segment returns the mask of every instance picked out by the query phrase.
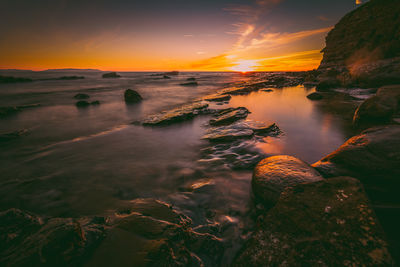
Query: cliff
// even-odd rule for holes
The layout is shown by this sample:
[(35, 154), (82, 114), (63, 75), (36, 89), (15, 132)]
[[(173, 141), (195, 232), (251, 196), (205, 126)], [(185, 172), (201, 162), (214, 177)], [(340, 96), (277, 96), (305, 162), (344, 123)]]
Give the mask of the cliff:
[(323, 74), (321, 80), (334, 77), (338, 81), (340, 85), (349, 86), (356, 86), (377, 87), (383, 85), (400, 83), (400, 0), (371, 0), (345, 16), (336, 24), (333, 30), (331, 30), (326, 38), (326, 47), (321, 51), (324, 53), (323, 58), (318, 70)]

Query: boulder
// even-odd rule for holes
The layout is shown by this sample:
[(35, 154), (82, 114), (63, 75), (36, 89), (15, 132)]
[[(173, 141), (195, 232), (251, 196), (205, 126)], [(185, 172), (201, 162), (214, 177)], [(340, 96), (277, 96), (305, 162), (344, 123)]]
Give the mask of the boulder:
[(122, 77), (115, 72), (109, 72), (111, 73), (106, 73), (101, 76), (104, 78), (118, 78)]
[(314, 92), (308, 95), (307, 96), (308, 99), (313, 100), (319, 100), (323, 99), (323, 95), (322, 94), (317, 92)]
[(331, 177), (348, 175), (360, 179), (367, 188), (371, 197), (375, 198), (378, 193), (380, 200), (390, 198), (398, 201), (398, 194), (397, 189), (400, 184), (400, 125), (390, 125), (388, 126), (376, 127), (364, 131), (360, 134), (351, 138), (347, 141), (335, 151), (312, 165), (315, 168), (325, 177)]
[(282, 156), (275, 156), (269, 157), (259, 162), (254, 170), (252, 181), (252, 185), (253, 191), (256, 197), (257, 198), (269, 206), (274, 205), (279, 198), (281, 193), (287, 188), (303, 183), (307, 183), (319, 181), (323, 179), (319, 173), (306, 163), (292, 156), (280, 155)]
[(124, 98), (126, 103), (136, 103), (142, 101), (142, 99), (143, 99), (139, 93), (134, 90), (130, 89), (127, 89), (124, 94)]
[(76, 102), (76, 106), (79, 108), (87, 107), (91, 104), (87, 101), (83, 100)]
[(87, 99), (91, 97), (87, 94), (81, 93), (79, 93), (75, 95), (74, 98), (77, 99)]
[(346, 177), (339, 177), (312, 183), (302, 184), (286, 189), (282, 194), (276, 206), (260, 217), (260, 222), (256, 230), (237, 256), (233, 266), (394, 266), (393, 262), (384, 233), (377, 219), (360, 182), (354, 178)]
[(400, 85), (395, 86), (389, 86), (383, 87), (378, 90), (376, 95), (364, 101), (357, 109), (354, 115), (353, 120), (353, 124), (357, 126), (364, 125), (384, 124), (392, 121), (393, 115), (399, 112), (400, 100)]
[(216, 118), (209, 121), (210, 125), (217, 126), (230, 124), (236, 121), (243, 119), (245, 119), (248, 115), (250, 113), (248, 109), (244, 107), (237, 107), (239, 108), (235, 108), (227, 110), (227, 112), (220, 112)]
[(187, 81), (196, 81), (196, 78), (192, 77), (188, 78), (187, 77)]

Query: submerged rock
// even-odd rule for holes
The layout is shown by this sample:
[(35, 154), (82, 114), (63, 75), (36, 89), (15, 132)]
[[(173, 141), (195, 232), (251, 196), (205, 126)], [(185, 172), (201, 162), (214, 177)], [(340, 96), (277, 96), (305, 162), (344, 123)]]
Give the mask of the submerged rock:
[(201, 101), (192, 103), (167, 111), (162, 112), (158, 114), (151, 115), (142, 121), (142, 125), (147, 126), (154, 126), (167, 125), (191, 119), (200, 114), (208, 113), (208, 104)]
[(233, 266), (393, 266), (394, 263), (389, 252), (385, 235), (371, 207), (361, 184), (356, 179), (347, 177), (340, 177), (332, 179), (299, 185), (285, 189), (276, 205), (263, 216), (259, 225), (234, 262)]
[(81, 93), (79, 93), (75, 95), (74, 98), (77, 99), (87, 99), (91, 97), (87, 94)]
[(253, 191), (256, 197), (268, 205), (274, 205), (279, 198), (281, 193), (287, 188), (303, 183), (307, 183), (319, 181), (323, 179), (319, 173), (306, 163), (294, 157), (282, 155), (278, 156), (269, 157), (261, 161), (256, 167), (253, 174), (252, 183)]
[(312, 165), (315, 168), (325, 177), (329, 177), (342, 176), (346, 175), (355, 177), (361, 180), (373, 198), (376, 198), (378, 193), (378, 199), (386, 199), (390, 198), (398, 202), (398, 194), (397, 189), (400, 184), (400, 125), (389, 125), (391, 126), (378, 127), (372, 128), (364, 131), (360, 134), (351, 138), (335, 151)]
[(0, 107), (0, 117), (6, 117), (17, 113), (20, 110), (16, 107)]
[(166, 75), (163, 75), (163, 79), (171, 79), (171, 77)]
[(226, 95), (214, 94), (216, 95), (211, 95), (204, 98), (205, 101), (212, 102), (221, 102), (228, 101), (232, 98), (231, 97), (230, 95)]
[(238, 120), (245, 119), (248, 115), (250, 113), (248, 109), (244, 107), (239, 107), (237, 108), (229, 109), (225, 111), (219, 113), (217, 117), (214, 119), (210, 120), (210, 125), (217, 126), (230, 124)]
[(307, 96), (308, 99), (313, 100), (320, 100), (324, 98), (323, 95), (317, 92), (313, 92), (315, 93), (312, 93), (308, 95)]
[(111, 73), (106, 73), (101, 76), (104, 78), (118, 78), (122, 77), (115, 72), (109, 72)]
[(131, 89), (127, 89), (124, 93), (124, 98), (126, 103), (136, 103), (140, 102), (143, 98), (141, 96), (137, 91)]
[(185, 79), (188, 81), (196, 81), (196, 78), (192, 77)]
[(179, 84), (182, 86), (198, 86), (198, 83), (195, 81), (191, 82), (183, 83)]
[(34, 79), (21, 77), (4, 76), (0, 76), (0, 83), (11, 83), (28, 82), (32, 82), (33, 80)]
[(82, 100), (77, 102), (76, 101), (76, 105), (78, 108), (87, 107), (91, 104), (87, 101)]
[(391, 86), (383, 87), (378, 90), (376, 95), (366, 100), (359, 106), (354, 114), (353, 123), (358, 126), (363, 124), (366, 125), (383, 124), (391, 122), (394, 114), (399, 113), (400, 108), (400, 85), (396, 86)]
[(93, 101), (89, 104), (94, 105), (100, 105), (100, 101), (98, 100), (94, 100), (96, 101)]
[(29, 134), (29, 131), (27, 129), (24, 129), (15, 131), (7, 132), (0, 132), (0, 142), (5, 141), (7, 141), (15, 139), (25, 135)]

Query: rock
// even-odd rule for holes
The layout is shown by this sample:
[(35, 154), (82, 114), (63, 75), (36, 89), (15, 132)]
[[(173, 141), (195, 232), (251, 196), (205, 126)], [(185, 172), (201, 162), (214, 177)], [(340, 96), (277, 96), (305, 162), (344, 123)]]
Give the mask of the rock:
[(326, 47), (322, 50), (323, 54), (323, 59), (318, 69), (322, 74), (334, 70), (338, 72), (336, 77), (340, 82), (344, 86), (379, 87), (379, 86), (400, 83), (400, 42), (399, 33), (400, 21), (397, 16), (400, 12), (400, 6), (397, 0), (370, 0), (342, 18), (329, 33), (326, 39)]
[(91, 104), (87, 101), (82, 100), (77, 102), (76, 101), (76, 105), (78, 108), (87, 107)]
[(74, 98), (77, 99), (87, 99), (91, 97), (87, 94), (81, 93), (79, 93), (75, 95)]
[(171, 79), (171, 77), (166, 75), (163, 75), (163, 79)]
[(147, 126), (156, 126), (169, 125), (175, 123), (180, 122), (191, 119), (200, 114), (204, 114), (209, 112), (207, 108), (208, 108), (208, 104), (201, 101), (198, 101), (193, 103), (189, 104), (170, 110), (149, 116), (142, 121), (142, 125)]
[(187, 81), (196, 81), (196, 78), (192, 77), (188, 78), (187, 77)]
[(239, 107), (234, 109), (233, 109), (228, 112), (220, 113), (216, 118), (209, 121), (210, 125), (217, 126), (230, 124), (238, 120), (245, 119), (248, 115), (250, 113), (248, 109), (244, 107)]
[(362, 103), (357, 109), (354, 115), (353, 124), (357, 126), (364, 124), (369, 125), (384, 124), (392, 121), (393, 115), (399, 112), (400, 102), (400, 85), (396, 86), (389, 86), (380, 88), (377, 92), (376, 96), (369, 98)]
[(93, 101), (89, 104), (94, 105), (100, 105), (100, 101), (98, 100), (94, 100), (96, 101)]
[(168, 204), (152, 199), (135, 199), (130, 202), (115, 216), (111, 222), (111, 228), (108, 232), (106, 237), (92, 256), (87, 266), (163, 266), (200, 266), (203, 264), (210, 266), (218, 265), (222, 252), (221, 242), (214, 236), (207, 234), (200, 234), (195, 232), (190, 228), (191, 220), (187, 217), (174, 209)]
[(104, 78), (118, 78), (122, 77), (115, 72), (109, 72), (111, 73), (106, 73), (101, 76)]
[(340, 82), (336, 79), (334, 78), (331, 78), (322, 80), (320, 82), (319, 81), (316, 87), (316, 91), (320, 92), (324, 92), (329, 91), (332, 89), (337, 88), (341, 86)]
[(168, 72), (164, 73), (164, 75), (171, 76), (175, 76), (179, 75), (179, 72), (177, 71), (170, 71), (172, 72)]
[(279, 198), (280, 194), (288, 187), (292, 187), (298, 184), (314, 182), (319, 181), (323, 179), (319, 173), (306, 163), (294, 157), (282, 155), (283, 156), (277, 156), (269, 157), (261, 161), (256, 167), (253, 174), (252, 185), (254, 195), (268, 205), (274, 205)]
[(307, 96), (308, 99), (313, 100), (319, 100), (323, 99), (323, 95), (317, 92), (313, 92), (315, 93), (312, 93), (308, 95)]
[(195, 80), (194, 82), (181, 83), (180, 85), (183, 86), (198, 86), (198, 84)]
[(340, 177), (312, 183), (302, 184), (285, 190), (276, 205), (264, 215), (256, 230), (238, 255), (233, 266), (393, 266), (394, 263), (388, 249), (388, 245), (383, 231), (371, 207), (367, 197), (360, 182), (353, 178), (347, 177)]
[(273, 92), (273, 89), (263, 89), (260, 91), (265, 92)]
[(228, 101), (232, 98), (231, 97), (230, 95), (226, 95), (214, 94), (215, 95), (211, 95), (204, 98), (205, 101), (212, 102), (219, 102)]
[(139, 93), (134, 90), (130, 89), (127, 89), (124, 94), (124, 98), (126, 103), (137, 103), (141, 101), (143, 99)]
[(347, 141), (335, 151), (312, 165), (316, 169), (325, 177), (346, 176), (352, 176), (361, 180), (373, 200), (388, 201), (398, 203), (398, 191), (397, 189), (400, 184), (400, 125), (391, 125), (389, 126), (377, 127), (366, 130), (360, 134), (351, 138)]
[(0, 83), (11, 83), (28, 82), (32, 82), (33, 80), (34, 79), (28, 78), (19, 77), (5, 76), (0, 76)]
[(0, 107), (0, 117), (5, 117), (16, 114), (19, 110), (17, 107)]
[(16, 209), (11, 209), (0, 213), (0, 237), (1, 241), (0, 250), (0, 265), (5, 266), (77, 266), (82, 265), (88, 255), (98, 244), (103, 239), (104, 229), (103, 225), (90, 224), (86, 224), (70, 218), (57, 218), (47, 219)]

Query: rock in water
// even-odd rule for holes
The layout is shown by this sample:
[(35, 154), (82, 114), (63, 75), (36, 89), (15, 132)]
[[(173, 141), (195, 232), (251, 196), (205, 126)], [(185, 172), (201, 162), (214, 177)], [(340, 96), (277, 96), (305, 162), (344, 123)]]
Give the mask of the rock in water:
[(139, 93), (131, 89), (127, 89), (124, 94), (124, 98), (126, 103), (135, 103), (139, 102), (143, 99)]
[(142, 125), (147, 126), (158, 126), (167, 125), (191, 119), (200, 114), (208, 113), (208, 104), (201, 101), (192, 103), (170, 110), (162, 112), (158, 114), (151, 115), (142, 121)]
[(198, 86), (198, 83), (195, 81), (191, 81), (193, 82), (182, 83), (179, 85), (184, 86)]
[(91, 97), (87, 94), (81, 93), (79, 93), (75, 95), (74, 98), (77, 99), (87, 99)]
[(307, 96), (308, 99), (313, 100), (319, 100), (323, 99), (323, 95), (317, 92), (313, 92), (315, 93), (312, 93), (308, 95)]
[(118, 78), (122, 77), (115, 72), (109, 72), (111, 73), (106, 73), (101, 76), (104, 78)]
[(353, 123), (358, 126), (363, 125), (383, 124), (387, 123), (391, 121), (394, 114), (399, 113), (400, 99), (400, 85), (395, 86), (391, 86), (383, 87), (378, 90), (376, 95), (364, 101), (357, 109), (354, 115)]
[(15, 209), (11, 209), (0, 213), (0, 266), (81, 266), (92, 249), (96, 247), (103, 237), (104, 231), (104, 227), (100, 225), (88, 223), (86, 224), (70, 218), (62, 218), (44, 219), (32, 214)]
[(192, 77), (188, 78), (187, 77), (187, 81), (196, 81), (196, 78)]
[(225, 125), (230, 124), (238, 120), (245, 119), (248, 115), (250, 113), (248, 109), (244, 107), (237, 107), (239, 108), (229, 109), (228, 108), (227, 112), (220, 112), (216, 118), (211, 120), (210, 120), (209, 124), (214, 126)]
[(82, 101), (78, 101), (76, 104), (77, 107), (79, 108), (86, 107), (87, 107), (91, 104), (87, 101), (81, 100)]
[(281, 156), (275, 156), (264, 159), (257, 165), (254, 171), (252, 181), (252, 186), (255, 196), (269, 206), (274, 205), (279, 198), (280, 194), (288, 187), (292, 187), (301, 183), (307, 183), (319, 181), (323, 179), (319, 173), (306, 163), (294, 157), (283, 155)]
[(374, 199), (378, 193), (380, 199), (385, 199), (390, 198), (398, 203), (398, 188), (400, 184), (400, 125), (391, 125), (389, 126), (377, 127), (369, 129), (356, 136), (351, 138), (335, 151), (312, 165), (315, 168), (325, 177), (331, 177), (348, 175), (360, 179), (366, 187), (371, 197)]
[(356, 179), (347, 177), (340, 177), (313, 183), (301, 184), (285, 190), (274, 208), (267, 212), (258, 228), (239, 254), (232, 266), (393, 266), (394, 264), (388, 250), (388, 244), (385, 239), (385, 235), (371, 207), (361, 184)]

